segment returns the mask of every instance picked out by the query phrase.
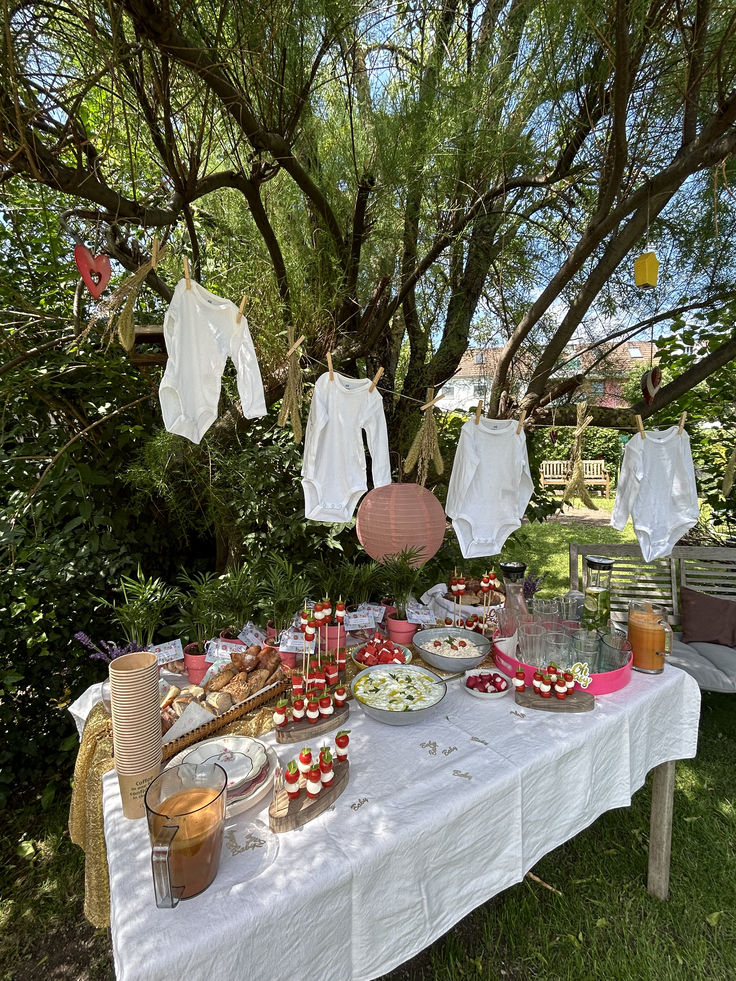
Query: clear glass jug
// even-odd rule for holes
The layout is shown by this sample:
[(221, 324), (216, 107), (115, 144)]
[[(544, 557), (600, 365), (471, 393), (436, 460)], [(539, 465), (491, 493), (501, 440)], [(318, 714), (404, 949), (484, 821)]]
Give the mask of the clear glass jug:
[(661, 673), (664, 668), (665, 656), (672, 652), (673, 632), (666, 618), (666, 612), (663, 607), (657, 606), (644, 601), (630, 601), (629, 606), (629, 614), (627, 635), (633, 650), (633, 668), (638, 671), (654, 674)]
[(589, 555), (585, 557), (586, 569), (585, 584), (581, 625), (589, 629), (606, 630), (610, 617), (611, 578), (613, 567), (613, 560), (606, 557)]
[(174, 908), (181, 899), (192, 897), (205, 890), (213, 881), (218, 871), (224, 831), (227, 779), (226, 771), (216, 763), (184, 764), (163, 771), (149, 786), (145, 796), (146, 813), (152, 849), (152, 866), (156, 903), (159, 908)]
[(500, 568), (503, 576), (505, 589), (505, 600), (504, 607), (516, 621), (517, 625), (525, 618), (529, 616), (529, 612), (523, 592), (523, 582), (527, 564), (520, 562), (500, 562)]

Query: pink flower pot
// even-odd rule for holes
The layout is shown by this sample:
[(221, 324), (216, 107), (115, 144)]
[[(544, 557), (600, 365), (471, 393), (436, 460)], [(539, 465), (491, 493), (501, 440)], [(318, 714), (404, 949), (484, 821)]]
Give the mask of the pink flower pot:
[[(344, 647), (346, 639), (346, 632), (343, 626), (339, 624), (335, 624), (322, 629), (321, 636), (323, 644), (322, 651), (334, 652), (340, 647)], [(325, 636), (326, 638), (326, 649), (324, 645)]]
[(281, 659), (282, 664), (292, 669), (296, 668), (296, 661), (297, 653), (292, 651), (288, 652), (279, 650), (279, 654)]
[(187, 645), (184, 649), (184, 661), (187, 672), (188, 679), (190, 684), (199, 684), (204, 676), (209, 666), (206, 661), (204, 654), (198, 653), (199, 649), (199, 645), (195, 643)]
[(221, 631), (219, 635), (220, 639), (227, 640), (231, 643), (240, 645), (245, 646), (244, 642), (237, 637), (232, 637), (228, 636), (229, 631), (225, 630), (226, 631)]
[(396, 619), (394, 615), (387, 615), (386, 619), (389, 638), (395, 643), (407, 646), (411, 644), (413, 638), (418, 628), (417, 624), (410, 623), (406, 620), (402, 620)]

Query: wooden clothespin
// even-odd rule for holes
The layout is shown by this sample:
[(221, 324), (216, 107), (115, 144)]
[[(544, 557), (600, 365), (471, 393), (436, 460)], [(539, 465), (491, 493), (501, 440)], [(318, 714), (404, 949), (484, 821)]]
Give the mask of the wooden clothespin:
[(590, 424), (593, 420), (593, 416), (589, 414), (579, 428), (575, 430), (574, 434), (574, 438), (579, 437)]
[(327, 352), (326, 356), (328, 369), (329, 373), (329, 379), (334, 382), (334, 373), (331, 352)]
[(191, 282), (189, 264), (188, 258), (184, 256), (184, 268), (186, 284), (187, 290), (191, 289)]
[(687, 413), (688, 412), (684, 411), (681, 416), (678, 427), (678, 433), (682, 433), (684, 428), (685, 422), (687, 417)]
[(483, 408), (483, 402), (484, 401), (480, 400), (477, 406), (475, 414), (475, 426), (479, 425), (479, 422), (482, 414)]
[(522, 410), (516, 432), (518, 436), (522, 432), (526, 415), (526, 410)]
[(430, 401), (424, 404), (420, 407), (420, 411), (425, 411), (433, 406), (440, 400), (445, 397), (443, 394), (439, 394), (434, 398)]
[(159, 252), (159, 247), (160, 245), (158, 237), (154, 237), (152, 242), (151, 257), (151, 267), (153, 271), (156, 271), (158, 262)]
[(378, 382), (382, 376), (384, 372), (384, 367), (379, 367), (373, 379), (369, 388), (369, 392), (371, 392), (375, 389)]
[(286, 354), (286, 358), (289, 358), (294, 351), (300, 346), (305, 339), (305, 335), (302, 334), (294, 343), (289, 349)]
[(642, 439), (645, 439), (645, 433), (642, 419), (641, 415), (635, 415), (635, 419), (637, 427)]
[(236, 323), (240, 323), (242, 319), (247, 296), (248, 295), (244, 294), (241, 301), (236, 319)]

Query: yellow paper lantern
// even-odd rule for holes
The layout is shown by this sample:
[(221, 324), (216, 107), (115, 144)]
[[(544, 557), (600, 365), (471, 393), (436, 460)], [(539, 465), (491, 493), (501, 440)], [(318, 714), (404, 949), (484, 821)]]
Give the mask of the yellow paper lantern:
[(658, 278), (658, 269), (660, 264), (654, 252), (650, 251), (638, 257), (634, 262), (634, 273), (636, 286), (642, 288), (651, 288), (656, 287)]

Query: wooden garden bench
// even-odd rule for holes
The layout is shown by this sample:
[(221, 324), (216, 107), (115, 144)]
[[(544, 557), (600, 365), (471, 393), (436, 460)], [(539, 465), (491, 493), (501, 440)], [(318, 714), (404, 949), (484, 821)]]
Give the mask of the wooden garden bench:
[[(736, 601), (736, 548), (675, 546), (670, 556), (646, 564), (637, 544), (585, 544), (571, 543), (569, 547), (570, 588), (584, 591), (586, 571), (584, 557), (591, 554), (612, 557), (614, 561), (611, 586), (611, 620), (616, 624), (626, 625), (630, 600), (646, 601), (663, 607), (675, 632), (681, 625), (680, 587), (684, 586), (701, 593)], [(702, 689), (736, 694), (736, 650), (716, 644), (682, 643), (676, 636), (671, 662), (693, 676)]]
[[(540, 468), (540, 479), (541, 487), (552, 486), (566, 486), (571, 474), (571, 465), (569, 460), (544, 460)], [(583, 464), (585, 485), (593, 487), (598, 486), (605, 488), (605, 495), (608, 500), (610, 493), (610, 475), (603, 460), (584, 460)]]

